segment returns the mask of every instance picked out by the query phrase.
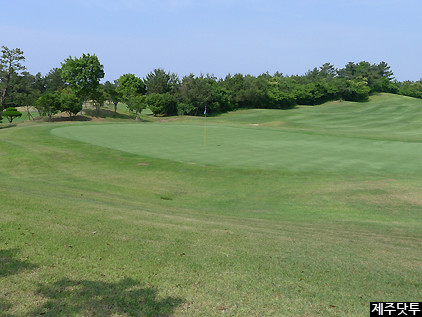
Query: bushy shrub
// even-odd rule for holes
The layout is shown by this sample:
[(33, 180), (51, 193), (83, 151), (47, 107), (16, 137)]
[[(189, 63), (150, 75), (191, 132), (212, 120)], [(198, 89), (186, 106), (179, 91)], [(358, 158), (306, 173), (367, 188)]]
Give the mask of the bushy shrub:
[(10, 107), (3, 111), (2, 115), (7, 118), (10, 123), (12, 123), (12, 122), (15, 118), (23, 116), (22, 115), (22, 113), (17, 110), (17, 109), (13, 107)]

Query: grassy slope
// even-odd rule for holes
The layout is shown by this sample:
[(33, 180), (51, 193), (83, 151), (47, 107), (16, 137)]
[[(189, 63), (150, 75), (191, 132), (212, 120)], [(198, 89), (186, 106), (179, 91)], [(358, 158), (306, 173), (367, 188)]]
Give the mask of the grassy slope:
[[(417, 125), (421, 118), (422, 101), (399, 96), (381, 95), (365, 104), (334, 103), (312, 108), (305, 107), (289, 111), (257, 110), (240, 111), (209, 119), (209, 137), (206, 149), (187, 146), (172, 151), (175, 141), (144, 155), (146, 148), (117, 150), (134, 142), (133, 129), (146, 128), (151, 134), (141, 139), (151, 148), (158, 127), (184, 140), (194, 133), (202, 142), (200, 131), (201, 119), (159, 123), (98, 125), (76, 123), (26, 124), (10, 129), (0, 129), (0, 284), (0, 304), (5, 316), (38, 315), (42, 312), (52, 316), (85, 315), (166, 315), (174, 311), (175, 315), (228, 315), (341, 316), (368, 316), (369, 301), (381, 300), (414, 301), (421, 300), (421, 173), (418, 163), (422, 128)], [(240, 138), (239, 130), (253, 138), (253, 145), (262, 141), (259, 135), (290, 137), (292, 144), (310, 137), (311, 155), (298, 166), (291, 162), (270, 167), (270, 159), (252, 152), (255, 163), (238, 156), (230, 147), (241, 146), (246, 151), (246, 142), (231, 143), (222, 154), (209, 159), (216, 146), (211, 131), (218, 133), (219, 126), (227, 136)], [(327, 140), (340, 147), (388, 149), (397, 145), (400, 149), (395, 155), (393, 150), (384, 155), (382, 168), (353, 166), (350, 152), (338, 151), (337, 158), (347, 162), (326, 170), (319, 152)], [(64, 127), (76, 125), (89, 134), (114, 132), (95, 139), (95, 144), (111, 140), (114, 150), (55, 136)], [(177, 158), (180, 162), (168, 159), (190, 150), (195, 159)], [(292, 145), (290, 155), (296, 155), (300, 148)], [(233, 168), (232, 159), (239, 159), (239, 168)], [(120, 131), (123, 137), (112, 139)], [(404, 167), (399, 167), (401, 157)]]

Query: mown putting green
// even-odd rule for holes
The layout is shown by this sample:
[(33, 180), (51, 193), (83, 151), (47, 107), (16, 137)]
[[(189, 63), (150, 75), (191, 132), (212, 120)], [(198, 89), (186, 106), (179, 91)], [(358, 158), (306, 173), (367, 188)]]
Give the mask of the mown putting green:
[(203, 144), (203, 118), (172, 118), (155, 123), (116, 119), (100, 122), (28, 122), (0, 130), (0, 316), (7, 316), (244, 316), (368, 316), (370, 301), (420, 301), (422, 285), (422, 175), (420, 166), (422, 137), (422, 101), (388, 94), (373, 96), (368, 103), (335, 102), (315, 107), (301, 107), (291, 110), (245, 110), (207, 118), (207, 145)]
[(291, 171), (335, 172), (350, 173), (368, 173), (380, 171), (394, 173), (422, 173), (422, 165), (417, 158), (422, 156), (422, 144), (398, 141), (376, 140), (360, 137), (350, 137), (303, 133), (299, 131), (292, 132), (256, 126), (234, 127), (221, 125), (208, 125), (206, 144), (204, 140), (204, 127), (196, 125), (167, 124), (117, 124), (76, 126), (59, 128), (52, 130), (53, 134), (59, 136), (135, 154), (184, 162), (189, 162), (241, 168), (280, 169)]

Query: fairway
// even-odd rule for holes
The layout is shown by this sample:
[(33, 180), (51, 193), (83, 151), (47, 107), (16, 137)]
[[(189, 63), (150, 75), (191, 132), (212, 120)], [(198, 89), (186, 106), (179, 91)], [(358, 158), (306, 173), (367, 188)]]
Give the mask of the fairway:
[(333, 102), (313, 107), (298, 107), (287, 111), (256, 109), (242, 110), (207, 118), (207, 141), (204, 145), (204, 117), (143, 118), (148, 120), (139, 122), (121, 117), (84, 122), (24, 122), (8, 128), (4, 124), (0, 130), (0, 316), (293, 316), (369, 316), (369, 302), (380, 301), (421, 302), (422, 295), (422, 100), (380, 93), (365, 103)]

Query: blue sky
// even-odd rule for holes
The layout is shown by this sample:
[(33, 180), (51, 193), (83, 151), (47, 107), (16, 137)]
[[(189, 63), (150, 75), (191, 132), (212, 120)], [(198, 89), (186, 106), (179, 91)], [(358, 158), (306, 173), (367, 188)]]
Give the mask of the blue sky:
[(13, 48), (19, 47), (25, 52), (27, 69), (32, 73), (40, 72), (44, 74), (70, 56), (80, 56), (84, 53), (96, 54), (104, 66), (107, 80), (113, 80), (125, 73), (134, 73), (141, 78), (158, 66), (181, 75), (207, 73), (222, 77), (229, 73), (257, 74), (278, 71), (288, 75), (305, 73), (309, 69), (330, 62), (340, 69), (349, 61), (357, 62), (365, 60), (374, 64), (384, 60), (390, 65), (398, 80), (419, 80), (422, 76), (422, 55), (421, 26), (422, 0), (304, 0), (288, 1), (260, 0), (137, 0), (0, 0), (2, 15), (0, 22), (0, 44)]

